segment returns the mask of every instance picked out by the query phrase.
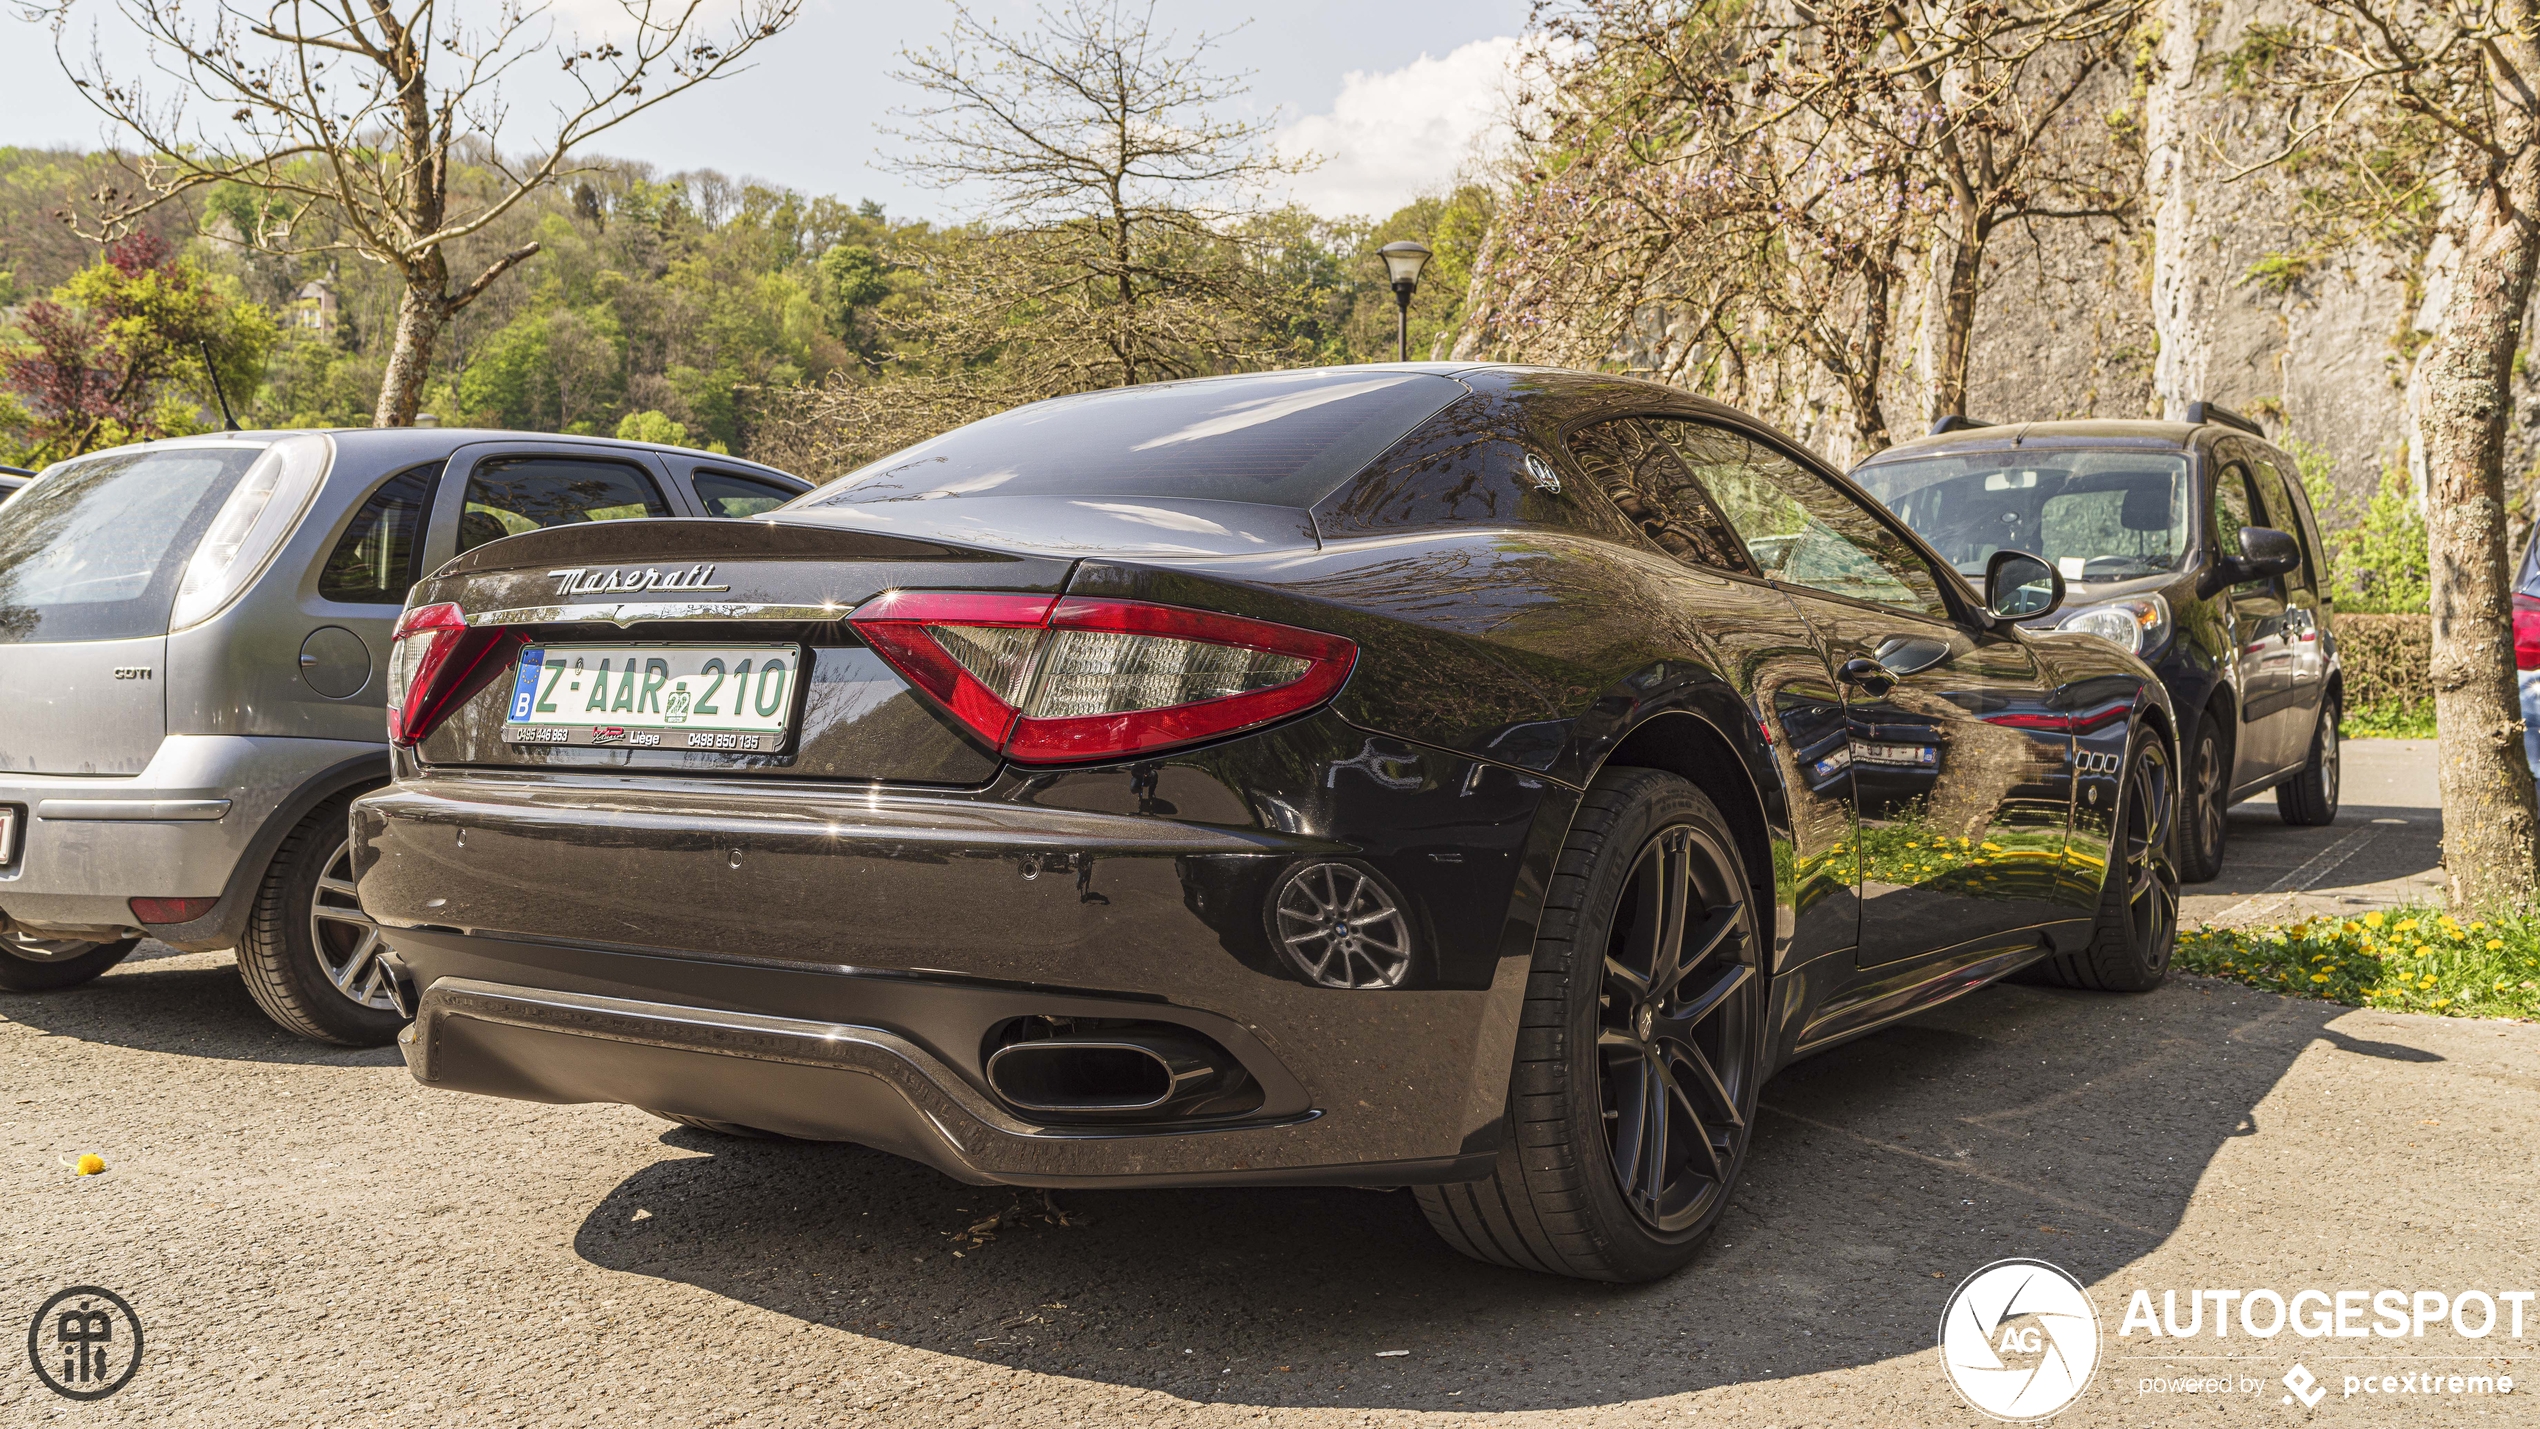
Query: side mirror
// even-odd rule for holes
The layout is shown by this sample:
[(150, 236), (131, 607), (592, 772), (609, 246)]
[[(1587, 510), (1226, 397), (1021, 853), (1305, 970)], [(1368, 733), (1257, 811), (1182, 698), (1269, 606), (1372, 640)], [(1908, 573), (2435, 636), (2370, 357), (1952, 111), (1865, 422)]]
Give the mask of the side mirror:
[(2065, 582), (2054, 566), (2038, 556), (2015, 550), (1999, 550), (1989, 559), (1984, 587), (1986, 611), (1999, 621), (2025, 620), (2050, 614), (2061, 606), (2066, 596)]
[(2239, 534), (2240, 556), (2233, 562), (2240, 580), (2266, 579), (2298, 569), (2300, 562), (2299, 546), (2290, 534), (2277, 528), (2244, 527)]

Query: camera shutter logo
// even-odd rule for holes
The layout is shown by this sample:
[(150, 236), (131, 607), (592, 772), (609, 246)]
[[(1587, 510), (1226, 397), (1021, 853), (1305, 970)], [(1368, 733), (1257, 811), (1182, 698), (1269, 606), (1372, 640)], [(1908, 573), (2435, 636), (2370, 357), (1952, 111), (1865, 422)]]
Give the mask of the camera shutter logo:
[(27, 1334), (28, 1355), (39, 1378), (57, 1394), (77, 1400), (98, 1400), (115, 1393), (131, 1380), (139, 1367), (143, 1345), (142, 1329), (130, 1306), (114, 1292), (95, 1286), (74, 1286), (54, 1294), (37, 1312)]
[(1988, 1264), (1963, 1282), (1949, 1300), (1939, 1330), (1939, 1348), (1949, 1382), (1974, 1409), (1996, 1419), (2025, 1423), (2048, 1418), (2070, 1405), (2089, 1384), (2100, 1352), (2099, 1328), (2095, 1310), (2078, 1281), (2058, 1267), (2036, 1260), (2012, 1259)]

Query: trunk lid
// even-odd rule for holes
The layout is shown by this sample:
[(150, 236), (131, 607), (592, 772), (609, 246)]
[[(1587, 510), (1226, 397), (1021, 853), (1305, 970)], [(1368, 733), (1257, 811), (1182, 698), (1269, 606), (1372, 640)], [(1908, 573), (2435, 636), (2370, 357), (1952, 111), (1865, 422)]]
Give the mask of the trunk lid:
[[(994, 776), (999, 758), (913, 691), (844, 621), (858, 605), (889, 590), (954, 590), (1057, 595), (1073, 567), (1069, 558), (991, 551), (920, 538), (771, 520), (649, 520), (576, 524), (490, 542), (444, 567), (413, 594), (409, 606), (455, 603), (472, 629), (499, 628), (513, 638), (485, 662), (453, 711), (429, 732), (416, 751), (426, 764), (587, 772), (646, 771), (702, 775), (977, 785)], [(640, 748), (637, 715), (612, 723), (616, 710), (589, 706), (553, 745), (509, 739), (524, 650), (566, 647), (588, 661), (651, 662), (722, 650), (728, 666), (790, 645), (797, 673), (789, 732), (774, 753), (678, 748), (679, 737)], [(532, 699), (541, 710), (584, 698), (551, 685)]]

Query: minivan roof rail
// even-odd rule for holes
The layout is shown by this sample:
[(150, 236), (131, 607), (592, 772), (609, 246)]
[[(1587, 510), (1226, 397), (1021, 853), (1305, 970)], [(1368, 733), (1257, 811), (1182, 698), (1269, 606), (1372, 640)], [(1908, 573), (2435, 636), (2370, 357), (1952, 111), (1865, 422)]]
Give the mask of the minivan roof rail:
[(2185, 419), (2190, 426), (2217, 423), (2235, 428), (2262, 439), (2267, 435), (2257, 422), (2218, 404), (2202, 401), (2193, 401), (2187, 405)]
[(1946, 414), (1935, 420), (1930, 427), (1929, 435), (1940, 435), (1953, 431), (1986, 428), (1995, 424), (1973, 419), (1962, 414)]

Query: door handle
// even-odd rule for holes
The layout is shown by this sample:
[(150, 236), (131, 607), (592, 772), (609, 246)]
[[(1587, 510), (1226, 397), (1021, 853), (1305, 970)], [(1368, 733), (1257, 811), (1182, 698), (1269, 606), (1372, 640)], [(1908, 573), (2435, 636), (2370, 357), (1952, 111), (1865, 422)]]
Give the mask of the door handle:
[(1860, 687), (1872, 695), (1883, 695), (1893, 688), (1899, 677), (1885, 665), (1875, 659), (1857, 656), (1845, 661), (1836, 673), (1841, 683)]

